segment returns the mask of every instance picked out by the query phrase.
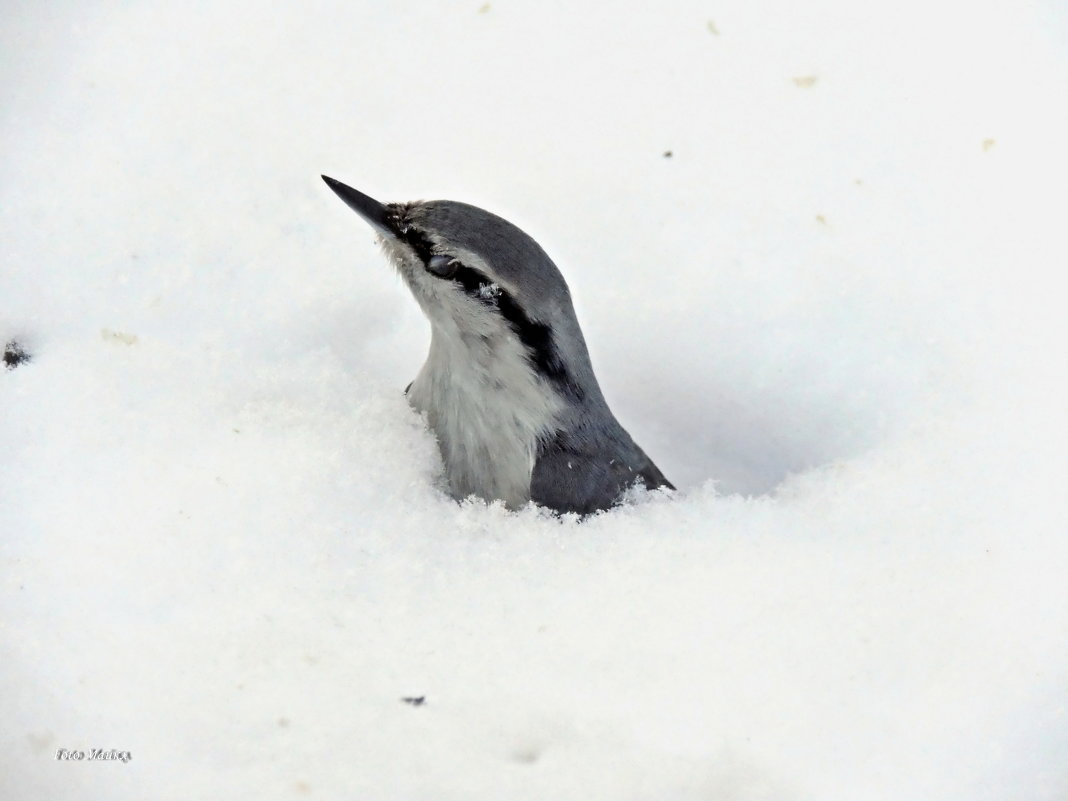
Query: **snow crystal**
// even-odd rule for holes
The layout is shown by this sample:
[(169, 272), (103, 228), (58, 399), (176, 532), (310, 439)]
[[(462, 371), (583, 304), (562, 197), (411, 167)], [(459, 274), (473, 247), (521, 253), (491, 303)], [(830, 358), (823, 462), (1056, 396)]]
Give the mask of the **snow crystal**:
[[(1053, 188), (1066, 186), (1066, 11), (1056, 3), (912, 1), (881, 8), (832, 1), (716, 4), (714, 27), (698, 2), (605, 8), (523, 2), (477, 6), (351, 3), (287, 4), (264, 15), (249, 4), (21, 4), (0, 29), (4, 111), (0, 128), (0, 239), (4, 246), (0, 439), (1, 796), (5, 798), (748, 799), (1063, 799), (1068, 795), (1066, 457), (1063, 203)], [(375, 247), (373, 233), (321, 184), (323, 171), (385, 200), (445, 197), (483, 206), (530, 231), (567, 277), (601, 386), (616, 414), (680, 492), (634, 492), (625, 505), (587, 519), (447, 497), (435, 441), (401, 394), (426, 355), (428, 324)], [(57, 759), (57, 753), (130, 754), (126, 759)]]

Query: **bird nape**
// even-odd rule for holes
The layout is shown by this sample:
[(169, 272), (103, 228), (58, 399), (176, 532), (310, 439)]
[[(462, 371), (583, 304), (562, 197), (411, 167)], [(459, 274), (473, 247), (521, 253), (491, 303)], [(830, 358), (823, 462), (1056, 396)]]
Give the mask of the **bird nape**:
[(444, 200), (383, 204), (336, 180), (323, 175), (326, 185), (376, 230), (384, 249), (431, 323), (431, 340), (427, 360), (405, 392), (413, 408), (424, 413), (437, 438), (452, 496), (502, 500), (512, 509), (531, 501), (559, 512), (585, 515), (617, 505), (631, 486), (675, 489), (614, 417), (599, 388), (566, 283), (556, 265), (533, 239), (508, 221), (472, 205)]

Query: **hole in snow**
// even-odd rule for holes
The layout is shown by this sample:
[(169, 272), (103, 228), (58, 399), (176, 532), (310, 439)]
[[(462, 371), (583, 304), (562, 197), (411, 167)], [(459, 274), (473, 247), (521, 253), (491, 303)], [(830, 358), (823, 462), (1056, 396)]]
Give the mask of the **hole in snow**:
[(840, 460), (852, 458), (878, 446), (905, 415), (914, 414), (931, 365), (930, 356), (904, 352), (889, 358), (857, 346), (853, 349), (825, 340), (802, 352), (781, 353), (773, 348), (751, 346), (744, 354), (723, 359), (686, 347), (669, 360), (615, 365), (612, 385), (604, 387), (608, 401), (626, 429), (680, 490), (702, 485), (712, 479), (721, 494), (761, 495), (770, 493), (792, 475)]

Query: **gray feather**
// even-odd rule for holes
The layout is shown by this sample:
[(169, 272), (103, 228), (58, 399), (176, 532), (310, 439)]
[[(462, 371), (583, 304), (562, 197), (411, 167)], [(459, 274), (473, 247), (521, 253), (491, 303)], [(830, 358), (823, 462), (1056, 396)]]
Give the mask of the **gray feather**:
[(531, 500), (562, 512), (574, 512), (583, 515), (608, 508), (616, 503), (624, 492), (637, 483), (651, 489), (661, 487), (674, 488), (646, 455), (616, 423), (616, 437), (575, 442), (574, 432), (559, 432), (553, 440), (545, 445), (534, 466), (531, 481)]

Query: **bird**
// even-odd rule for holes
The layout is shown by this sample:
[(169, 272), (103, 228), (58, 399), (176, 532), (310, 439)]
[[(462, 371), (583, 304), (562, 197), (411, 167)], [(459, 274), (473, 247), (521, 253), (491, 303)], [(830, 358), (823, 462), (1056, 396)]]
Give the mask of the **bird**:
[(424, 414), (439, 446), (450, 495), (461, 500), (472, 495), (490, 502), (500, 499), (508, 509), (519, 509), (531, 501), (559, 513), (574, 513), (583, 517), (618, 505), (633, 484), (652, 489), (676, 489), (615, 418), (599, 388), (567, 284), (559, 269), (533, 238), (508, 221), (478, 207), (451, 200), (382, 203), (341, 182), (322, 175), (330, 189), (373, 228), (389, 261), (393, 264), (431, 324), (431, 338), (427, 360), (405, 391), (411, 407)]

